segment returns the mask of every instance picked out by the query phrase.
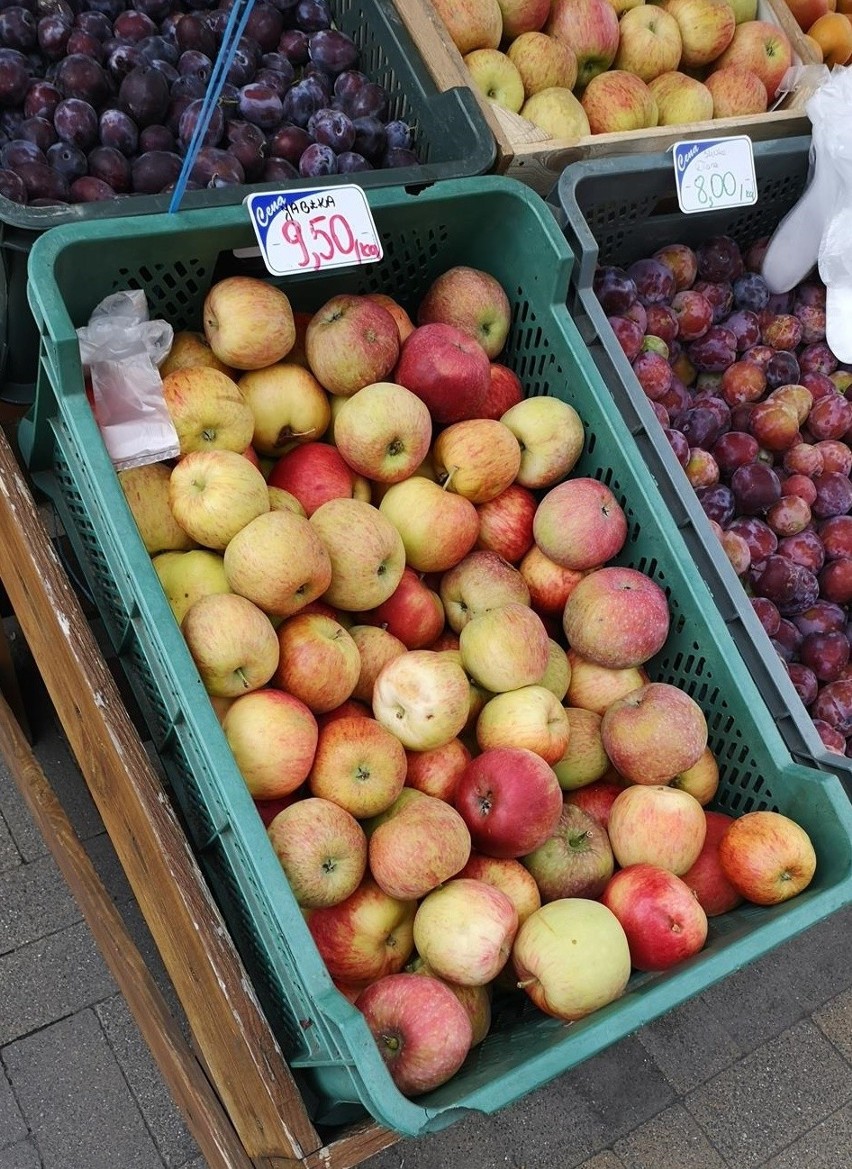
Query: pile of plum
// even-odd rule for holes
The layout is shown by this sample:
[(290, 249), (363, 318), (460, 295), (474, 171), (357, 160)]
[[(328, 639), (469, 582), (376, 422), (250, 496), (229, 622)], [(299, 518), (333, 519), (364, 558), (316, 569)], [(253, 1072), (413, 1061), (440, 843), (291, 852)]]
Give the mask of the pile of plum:
[[(132, 194), (157, 194), (172, 190), (194, 131), (229, 16), (230, 0), (144, 0), (35, 0), (0, 1), (0, 194), (17, 203), (35, 206), (97, 201)], [(189, 179), (189, 190), (248, 183), (281, 181), (416, 164), (410, 125), (390, 117), (388, 92), (358, 69), (359, 50), (351, 38), (335, 28), (330, 0), (258, 0), (249, 17)]]
[(852, 402), (847, 398), (852, 372), (841, 365), (825, 341), (825, 288), (814, 274), (788, 293), (772, 295), (760, 273), (767, 240), (761, 239), (743, 251), (729, 236), (714, 236), (694, 248), (675, 242), (625, 268), (599, 265), (593, 288), (672, 448), (826, 747), (852, 757), (852, 664), (850, 660), (852, 585)]

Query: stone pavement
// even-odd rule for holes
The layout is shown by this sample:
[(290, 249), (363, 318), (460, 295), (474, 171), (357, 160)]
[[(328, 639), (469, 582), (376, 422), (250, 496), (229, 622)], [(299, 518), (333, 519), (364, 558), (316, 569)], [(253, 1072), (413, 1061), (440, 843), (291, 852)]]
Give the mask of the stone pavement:
[[(852, 1169), (852, 908), (820, 924), (497, 1116), (464, 1121), (433, 1137), (402, 1142), (364, 1164), (364, 1169), (499, 1169)], [(64, 882), (8, 774), (0, 766), (0, 1169), (206, 1169)], [(175, 1002), (146, 929), (99, 818), (46, 703), (37, 703), (38, 755), (76, 829), (171, 1002)]]

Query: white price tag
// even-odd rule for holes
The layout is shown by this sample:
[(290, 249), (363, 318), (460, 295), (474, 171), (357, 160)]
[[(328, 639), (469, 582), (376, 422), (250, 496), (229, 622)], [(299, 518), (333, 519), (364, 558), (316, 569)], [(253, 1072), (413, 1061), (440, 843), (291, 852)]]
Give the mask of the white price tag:
[(752, 143), (746, 135), (726, 138), (676, 142), (673, 147), (674, 172), (679, 206), (684, 213), (696, 213), (757, 203), (757, 188)]
[(254, 193), (246, 197), (245, 201), (266, 267), (274, 275), (281, 276), (304, 271), (316, 271), (377, 261), (382, 258), (383, 252), (371, 211), (363, 189), (354, 184), (305, 190)]

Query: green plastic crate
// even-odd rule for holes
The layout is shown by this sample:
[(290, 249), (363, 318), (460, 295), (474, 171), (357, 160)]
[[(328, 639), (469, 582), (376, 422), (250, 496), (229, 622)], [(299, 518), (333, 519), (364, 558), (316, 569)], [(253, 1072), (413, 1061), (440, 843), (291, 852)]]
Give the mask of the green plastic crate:
[(846, 904), (852, 896), (852, 810), (837, 778), (793, 763), (676, 529), (666, 523), (662, 498), (588, 356), (565, 306), (572, 258), (547, 206), (525, 187), (501, 177), (438, 183), (416, 195), (386, 188), (368, 195), (386, 255), (377, 265), (279, 280), (297, 309), (313, 310), (334, 292), (390, 289), (411, 312), (434, 277), (455, 263), (485, 268), (504, 284), (514, 309), (506, 356), (530, 394), (556, 394), (575, 405), (585, 423), (587, 439), (577, 472), (607, 481), (626, 509), (630, 535), (620, 560), (649, 574), (667, 590), (672, 612), (671, 634), (663, 651), (648, 666), (653, 678), (679, 684), (702, 705), (723, 776), (716, 806), (736, 815), (757, 808), (779, 809), (802, 823), (815, 842), (820, 864), (814, 881), (800, 897), (774, 909), (743, 908), (714, 921), (703, 953), (665, 975), (634, 975), (624, 998), (570, 1027), (537, 1012), (521, 995), (498, 1004), (493, 1031), (449, 1083), (421, 1098), (408, 1101), (395, 1089), (360, 1014), (334, 989), (265, 834), (132, 520), (86, 401), (74, 329), (104, 295), (128, 285), (145, 289), (154, 315), (165, 315), (178, 327), (196, 324), (205, 291), (220, 274), (240, 268), (232, 249), (252, 246), (251, 230), (239, 208), (187, 212), (178, 233), (167, 216), (58, 228), (37, 241), (31, 256), (31, 300), (43, 336), (37, 401), (19, 437), (36, 484), (54, 500), (121, 661), (140, 702), (191, 840), (283, 1049), (300, 1079), (310, 1113), (318, 1123), (336, 1124), (366, 1113), (409, 1136), (440, 1129), (472, 1111), (492, 1113), (581, 1062)]

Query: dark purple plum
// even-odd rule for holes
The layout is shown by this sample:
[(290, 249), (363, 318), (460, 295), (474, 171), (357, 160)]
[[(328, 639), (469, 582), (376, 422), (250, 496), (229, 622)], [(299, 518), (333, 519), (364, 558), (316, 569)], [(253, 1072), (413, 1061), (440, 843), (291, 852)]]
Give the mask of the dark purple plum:
[(299, 173), (304, 177), (320, 177), (338, 172), (336, 153), (328, 146), (316, 142), (306, 148), (299, 162)]
[(359, 54), (358, 47), (349, 36), (335, 29), (324, 28), (313, 33), (309, 41), (309, 59), (329, 74), (336, 75), (353, 68), (357, 63)]
[(169, 130), (175, 141), (178, 133), (180, 117), (189, 104), (197, 98), (186, 96), (180, 96), (171, 99), (162, 124)]
[(307, 126), (307, 131), (314, 139), (316, 143), (327, 145), (337, 154), (351, 150), (354, 145), (356, 134), (355, 128), (352, 122), (343, 112), (327, 108), (322, 108), (312, 115)]
[(54, 15), (49, 15), (41, 18), (37, 25), (37, 41), (39, 49), (46, 60), (51, 61), (59, 61), (65, 54), (67, 45), (73, 26), (67, 19)]
[(252, 182), (262, 177), (267, 151), (266, 137), (258, 127), (248, 122), (236, 120), (227, 123), (226, 130), (227, 149), (238, 161), (242, 167), (247, 181)]
[(780, 614), (775, 604), (768, 599), (760, 596), (752, 596), (749, 601), (763, 628), (769, 637), (775, 636), (780, 626)]
[(399, 119), (395, 119), (388, 122), (385, 127), (388, 148), (411, 149), (413, 144), (413, 132), (411, 127), (405, 122)]
[(338, 168), (338, 173), (358, 173), (368, 171), (374, 169), (373, 164), (357, 152), (351, 151), (345, 151), (338, 154), (337, 158)]
[(240, 118), (268, 131), (273, 129), (281, 123), (283, 115), (283, 101), (271, 87), (254, 82), (244, 86), (239, 90), (238, 109)]
[(812, 477), (817, 494), (815, 501), (811, 506), (812, 514), (819, 519), (826, 519), (848, 514), (852, 508), (852, 483), (847, 475), (836, 471), (831, 471)]
[(113, 35), (114, 21), (125, 7), (123, 3), (117, 6), (116, 16), (112, 17), (105, 11), (90, 2), (87, 6), (87, 10), (78, 12), (74, 19), (74, 26), (94, 36), (103, 42)]
[(745, 267), (740, 248), (734, 239), (723, 234), (711, 237), (700, 243), (695, 250), (698, 263), (698, 275), (700, 279), (715, 282), (733, 282), (744, 273)]
[(158, 26), (149, 16), (133, 9), (129, 9), (118, 15), (113, 25), (113, 36), (123, 41), (135, 43), (157, 34)]
[(704, 372), (721, 373), (736, 361), (737, 345), (735, 334), (721, 325), (713, 325), (703, 336), (689, 344), (686, 349), (689, 359), (697, 370)]
[(139, 153), (158, 151), (169, 153), (177, 153), (176, 135), (167, 126), (155, 123), (142, 129), (139, 133)]
[(713, 324), (721, 324), (729, 314), (733, 305), (733, 292), (731, 284), (726, 282), (713, 282), (705, 280), (696, 280), (692, 290), (699, 292), (710, 302), (713, 312)]
[(636, 261), (627, 269), (627, 273), (636, 286), (637, 298), (646, 308), (652, 304), (669, 304), (676, 291), (676, 281), (671, 269), (660, 261), (652, 258), (645, 258)]
[(306, 127), (310, 118), (324, 103), (322, 98), (308, 80), (302, 80), (293, 85), (285, 95), (281, 102), (282, 108), (282, 119), (302, 127)]
[(66, 57), (58, 63), (55, 80), (57, 87), (66, 98), (78, 98), (99, 108), (106, 99), (110, 91), (109, 79), (103, 68), (98, 62), (79, 54), (74, 54)]
[[(204, 104), (203, 99), (196, 99), (189, 104), (181, 115), (178, 128), (178, 139), (184, 146), (188, 146), (194, 135)], [(208, 125), (202, 140), (202, 145), (217, 146), (222, 139), (225, 129), (225, 119), (222, 110), (218, 107), (213, 107)]]
[(411, 150), (402, 148), (389, 148), (382, 157), (380, 165), (385, 168), (389, 168), (393, 169), (406, 167), (419, 166), (419, 160), (415, 152)]
[(170, 98), (169, 85), (163, 74), (150, 65), (142, 65), (133, 70), (122, 80), (119, 92), (119, 100), (140, 128), (156, 123), (161, 123), (168, 107)]
[[(132, 0), (132, 7), (141, 12), (149, 16), (154, 22), (158, 24), (168, 16), (172, 8), (171, 0)], [(123, 8), (124, 6), (123, 0), (120, 0)]]
[(6, 140), (11, 140), (19, 137), (20, 127), (25, 119), (19, 107), (15, 109), (5, 109), (0, 112), (0, 132), (5, 136)]
[(796, 692), (805, 706), (810, 706), (818, 695), (819, 684), (816, 676), (811, 669), (799, 662), (791, 661), (788, 665), (788, 674)]
[(99, 140), (101, 145), (116, 148), (127, 157), (131, 157), (137, 152), (139, 141), (139, 133), (135, 123), (128, 113), (117, 109), (106, 109), (99, 116)]
[(123, 43), (109, 51), (106, 60), (106, 68), (110, 77), (119, 82), (135, 68), (144, 63), (142, 56), (135, 44)]
[(26, 188), (29, 202), (40, 198), (67, 201), (68, 197), (68, 183), (64, 176), (47, 163), (35, 162), (22, 162), (16, 166), (15, 171), (23, 181)]
[(69, 200), (74, 203), (83, 203), (98, 202), (116, 199), (118, 195), (105, 181), (91, 175), (86, 175), (74, 180), (69, 189)]
[(253, 83), (265, 86), (272, 89), (281, 100), (293, 82), (293, 75), (274, 69), (262, 67), (256, 71)]
[(177, 78), (170, 87), (170, 96), (171, 100), (185, 97), (191, 100), (204, 97), (207, 89), (207, 83), (199, 77), (194, 75), (184, 75)]
[(0, 55), (0, 107), (18, 107), (22, 103), (30, 83), (30, 74), (26, 59), (21, 54), (10, 52)]
[(213, 67), (213, 61), (210, 56), (197, 49), (188, 49), (181, 53), (177, 63), (178, 72), (181, 76), (197, 78), (205, 84), (209, 80)]
[(91, 58), (102, 64), (106, 57), (106, 52), (102, 41), (81, 29), (77, 28), (71, 31), (66, 46), (66, 54), (80, 54)]
[(733, 333), (736, 339), (737, 353), (743, 353), (757, 344), (760, 339), (760, 328), (757, 315), (752, 311), (745, 309), (739, 309), (727, 317), (724, 321), (724, 327)]
[(286, 123), (278, 128), (274, 134), (270, 136), (268, 143), (268, 156), (285, 159), (295, 167), (305, 149), (314, 141), (306, 129), (291, 123)]
[(175, 182), (181, 170), (182, 160), (178, 154), (164, 151), (147, 151), (131, 161), (131, 176), (133, 192), (140, 194), (156, 194)]
[(26, 187), (23, 181), (14, 171), (3, 168), (0, 172), (0, 196), (18, 204), (25, 205), (28, 200)]
[(766, 377), (767, 385), (771, 390), (787, 384), (799, 384), (800, 368), (797, 358), (791, 351), (779, 350), (774, 352), (766, 367)]
[(773, 468), (762, 462), (754, 462), (737, 467), (731, 478), (731, 486), (740, 514), (747, 516), (755, 516), (764, 512), (780, 498), (782, 492), (780, 478)]
[(299, 29), (288, 29), (283, 32), (278, 44), (278, 49), (294, 66), (303, 65), (308, 61), (309, 53), (308, 49), (309, 41), (309, 34)]
[(171, 85), (180, 78), (176, 67), (162, 60), (155, 60), (151, 62), (152, 66), (165, 76), (171, 90)]
[(16, 138), (9, 142), (0, 149), (0, 164), (7, 169), (17, 170), (19, 163), (34, 162), (46, 163), (46, 157), (45, 152), (31, 140)]
[(368, 116), (377, 117), (384, 121), (388, 116), (389, 102), (387, 91), (380, 85), (373, 82), (366, 82), (349, 102), (346, 112), (353, 118)]
[(22, 138), (31, 141), (44, 152), (57, 140), (57, 135), (51, 120), (41, 117), (27, 118), (22, 122), (19, 132)]
[(20, 6), (13, 6), (0, 11), (0, 40), (5, 47), (16, 49), (27, 54), (38, 46), (37, 28), (38, 22), (33, 13)]
[(611, 316), (622, 316), (637, 299), (636, 284), (623, 268), (611, 265), (599, 266), (596, 270), (593, 279), (593, 290), (606, 315)]
[(257, 42), (263, 52), (269, 52), (276, 48), (284, 28), (284, 15), (272, 5), (261, 1), (254, 5), (247, 20), (245, 31), (247, 36)]
[(175, 67), (181, 54), (177, 46), (160, 35), (153, 35), (138, 42), (136, 46), (144, 61), (150, 64), (157, 62), (163, 62)]
[(198, 153), (190, 174), (191, 179), (206, 187), (214, 185), (234, 185), (243, 183), (245, 179), (244, 173), (236, 157), (225, 150), (210, 146), (204, 146)]
[(340, 74), (334, 79), (333, 88), (333, 95), (337, 98), (341, 99), (344, 103), (348, 103), (353, 99), (363, 86), (369, 82), (369, 78), (363, 73), (352, 68)]
[(372, 163), (376, 163), (382, 156), (387, 148), (386, 128), (378, 118), (354, 118), (352, 123), (355, 129), (355, 137), (353, 149)]
[(70, 183), (87, 173), (88, 164), (86, 154), (77, 147), (65, 142), (58, 142), (49, 148), (46, 154), (47, 162)]
[(263, 182), (286, 182), (300, 177), (300, 173), (293, 164), (283, 157), (268, 157), (264, 163)]
[(763, 277), (757, 273), (748, 271), (736, 278), (733, 283), (733, 291), (734, 303), (737, 308), (747, 310), (756, 314), (766, 308), (770, 295), (769, 289)]
[(195, 13), (187, 13), (181, 15), (175, 26), (175, 42), (181, 53), (191, 50), (200, 52), (210, 58), (215, 58), (217, 51), (217, 43), (216, 38), (208, 23)]
[(43, 79), (35, 79), (30, 83), (24, 99), (22, 112), (25, 118), (36, 117), (44, 117), (52, 120), (54, 110), (63, 96), (55, 86)]
[(87, 102), (74, 98), (68, 98), (59, 103), (54, 113), (53, 124), (59, 139), (68, 142), (87, 152), (99, 139), (99, 119), (94, 107)]
[(307, 32), (313, 32), (332, 27), (332, 13), (328, 0), (299, 0), (295, 10), (295, 22), (297, 27)]
[(276, 49), (263, 54), (259, 64), (261, 68), (268, 69), (286, 74), (293, 78), (295, 77), (295, 70), (293, 65), (285, 54)]
[(735, 513), (735, 500), (731, 489), (722, 483), (718, 483), (713, 485), (696, 489), (695, 495), (707, 518), (720, 524), (723, 528), (727, 526), (733, 518)]
[(128, 159), (118, 150), (112, 147), (99, 145), (93, 148), (88, 155), (88, 174), (108, 184), (116, 194), (130, 193), (131, 187), (131, 165)]
[(253, 78), (257, 68), (258, 62), (254, 55), (241, 45), (238, 46), (227, 74), (227, 80), (239, 88), (249, 83)]

